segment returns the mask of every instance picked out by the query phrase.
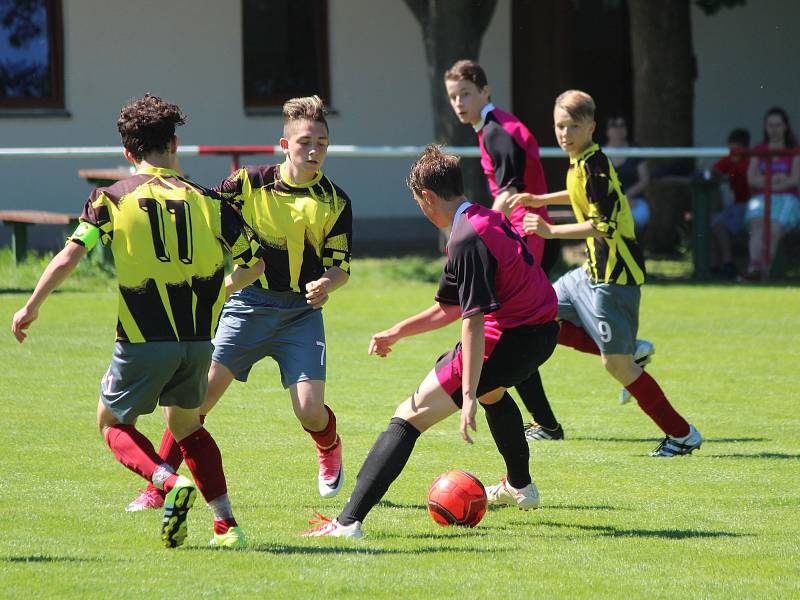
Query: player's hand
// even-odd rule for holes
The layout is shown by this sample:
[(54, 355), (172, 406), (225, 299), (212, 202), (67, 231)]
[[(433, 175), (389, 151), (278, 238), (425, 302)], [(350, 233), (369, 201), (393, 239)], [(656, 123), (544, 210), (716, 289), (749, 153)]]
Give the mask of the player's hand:
[(401, 338), (397, 333), (390, 329), (374, 334), (372, 337), (368, 349), (368, 354), (372, 355), (376, 355), (380, 357), (385, 357), (392, 351), (391, 346)]
[(543, 238), (548, 238), (552, 237), (550, 225), (542, 216), (528, 212), (523, 219), (523, 229), (527, 235), (536, 234)]
[(472, 395), (464, 395), (462, 404), (460, 424), (460, 433), (465, 442), (472, 444), (473, 442), (468, 430), (477, 431), (475, 418), (477, 409), (477, 399)]
[(27, 335), (26, 330), (38, 317), (38, 309), (33, 309), (26, 307), (24, 307), (16, 312), (12, 321), (12, 332), (18, 342), (22, 343), (26, 339)]
[(329, 295), (327, 291), (327, 280), (320, 279), (306, 283), (306, 296), (307, 304), (311, 305), (312, 308), (319, 309), (326, 303), (329, 298)]
[(546, 205), (546, 201), (537, 195), (526, 193), (519, 193), (511, 196), (507, 201), (508, 205), (512, 208), (516, 208), (517, 206), (521, 206), (531, 208), (538, 208)]

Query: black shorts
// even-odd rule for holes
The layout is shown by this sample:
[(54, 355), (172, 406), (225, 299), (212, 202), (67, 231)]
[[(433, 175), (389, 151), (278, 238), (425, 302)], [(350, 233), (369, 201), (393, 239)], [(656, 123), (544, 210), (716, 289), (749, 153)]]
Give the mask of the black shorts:
[[(500, 387), (507, 388), (513, 387), (529, 378), (553, 353), (557, 343), (559, 325), (554, 321), (538, 325), (525, 325), (499, 332), (487, 330), (485, 357), (479, 381), (477, 392), (478, 397)], [(459, 408), (462, 404), (462, 349), (460, 341), (452, 350), (441, 355), (436, 363), (435, 370), (440, 384)]]

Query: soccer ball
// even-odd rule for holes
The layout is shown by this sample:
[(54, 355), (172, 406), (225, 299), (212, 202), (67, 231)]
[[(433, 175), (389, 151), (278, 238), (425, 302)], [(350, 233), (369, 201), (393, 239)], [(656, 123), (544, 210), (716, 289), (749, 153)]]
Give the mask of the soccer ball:
[(434, 480), (428, 493), (428, 510), (434, 521), (443, 526), (454, 525), (472, 527), (478, 524), (484, 515), (487, 507), (487, 498), (483, 484), (473, 475), (461, 470), (452, 470), (444, 473)]

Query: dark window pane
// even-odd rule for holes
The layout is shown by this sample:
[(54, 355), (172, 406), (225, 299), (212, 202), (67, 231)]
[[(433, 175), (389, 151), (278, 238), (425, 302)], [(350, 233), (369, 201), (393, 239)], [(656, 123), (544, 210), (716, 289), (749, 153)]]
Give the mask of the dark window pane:
[(243, 27), (244, 93), (246, 106), (279, 105), (290, 97), (318, 94), (329, 101), (328, 92), (327, 5), (327, 0), (243, 0)]
[(60, 0), (0, 0), (0, 106), (11, 107), (52, 106), (63, 105), (61, 90), (63, 78), (61, 70), (60, 45)]

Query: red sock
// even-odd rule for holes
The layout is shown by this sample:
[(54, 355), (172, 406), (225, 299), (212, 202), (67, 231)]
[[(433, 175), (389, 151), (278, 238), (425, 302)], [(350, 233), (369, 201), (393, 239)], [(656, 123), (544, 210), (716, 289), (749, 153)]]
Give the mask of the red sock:
[(324, 405), (329, 417), (328, 422), (324, 429), (317, 432), (304, 428), (312, 437), (320, 449), (330, 449), (337, 443), (336, 417), (332, 410), (326, 405)]
[(116, 458), (124, 466), (147, 480), (151, 481), (154, 471), (162, 462), (160, 457), (156, 452), (151, 442), (132, 425), (124, 425), (120, 424), (111, 426), (105, 429), (104, 434), (105, 440)]
[[(183, 461), (183, 455), (179, 446), (169, 428), (165, 428), (162, 438), (158, 453), (164, 463), (168, 464), (177, 472)], [(147, 487), (149, 491), (158, 489), (150, 482)], [(204, 423), (206, 416), (200, 414), (200, 423)]]
[(668, 435), (675, 437), (682, 437), (688, 434), (690, 429), (688, 423), (671, 405), (658, 384), (648, 373), (643, 371), (639, 378), (625, 388), (636, 398), (641, 409)]
[(238, 522), (233, 518), (229, 518), (225, 519), (215, 519), (213, 526), (215, 534), (219, 535), (223, 535), (232, 527), (236, 527)]
[(582, 352), (600, 355), (600, 351), (595, 342), (584, 329), (573, 324), (567, 321), (561, 321), (558, 339), (559, 344), (571, 347)]
[(209, 502), (227, 493), (226, 481), (223, 468), (222, 459), (218, 446), (207, 430), (201, 428), (178, 442), (187, 466), (192, 474), (198, 488), (205, 499)]

